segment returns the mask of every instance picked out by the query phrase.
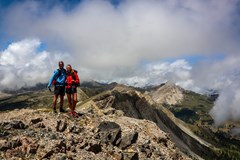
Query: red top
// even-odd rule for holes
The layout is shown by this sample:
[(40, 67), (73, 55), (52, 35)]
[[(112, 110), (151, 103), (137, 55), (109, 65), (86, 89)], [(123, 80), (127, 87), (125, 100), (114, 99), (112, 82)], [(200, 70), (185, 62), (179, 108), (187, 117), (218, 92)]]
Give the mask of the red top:
[(66, 88), (71, 88), (72, 85), (74, 88), (76, 88), (76, 83), (77, 85), (80, 81), (80, 80), (77, 74), (73, 69), (70, 73), (67, 73), (66, 82)]

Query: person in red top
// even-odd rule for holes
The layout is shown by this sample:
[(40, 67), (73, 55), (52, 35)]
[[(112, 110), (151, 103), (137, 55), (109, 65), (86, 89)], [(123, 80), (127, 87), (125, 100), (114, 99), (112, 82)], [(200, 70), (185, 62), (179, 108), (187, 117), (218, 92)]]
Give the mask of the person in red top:
[(70, 115), (78, 116), (78, 115), (75, 111), (76, 104), (77, 100), (77, 87), (79, 83), (80, 85), (80, 80), (78, 76), (77, 71), (73, 70), (70, 64), (68, 64), (66, 68), (67, 75), (65, 84), (66, 86), (66, 90), (68, 101), (69, 106), (70, 110)]

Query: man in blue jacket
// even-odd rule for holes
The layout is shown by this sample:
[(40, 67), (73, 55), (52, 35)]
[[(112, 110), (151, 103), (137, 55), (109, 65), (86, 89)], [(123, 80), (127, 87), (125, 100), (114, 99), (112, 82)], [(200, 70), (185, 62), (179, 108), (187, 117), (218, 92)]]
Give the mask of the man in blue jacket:
[(56, 108), (56, 103), (59, 95), (60, 97), (60, 105), (59, 112), (65, 112), (63, 108), (63, 103), (65, 92), (65, 86), (66, 74), (66, 70), (64, 68), (64, 63), (65, 62), (61, 61), (57, 64), (59, 65), (59, 69), (55, 70), (53, 75), (49, 81), (48, 86), (47, 86), (50, 91), (51, 91), (50, 88), (52, 84), (56, 87), (54, 87), (54, 92), (53, 107), (52, 105), (53, 109), (53, 112), (56, 113), (57, 113)]

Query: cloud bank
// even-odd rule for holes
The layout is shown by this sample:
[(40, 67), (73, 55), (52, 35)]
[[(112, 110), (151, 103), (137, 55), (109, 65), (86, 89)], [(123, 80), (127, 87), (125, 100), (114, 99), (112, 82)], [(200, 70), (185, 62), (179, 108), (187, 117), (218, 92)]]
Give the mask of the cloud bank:
[(53, 67), (57, 66), (58, 59), (63, 59), (66, 55), (58, 53), (52, 54), (46, 51), (38, 51), (41, 44), (40, 40), (34, 39), (26, 39), (21, 41), (10, 44), (6, 50), (0, 52), (0, 73), (1, 71), (0, 80), (0, 88), (2, 89), (7, 88), (12, 89), (16, 89), (23, 86), (31, 86), (37, 83), (41, 82), (45, 82), (53, 72)]
[(50, 10), (43, 8), (43, 4), (37, 1), (28, 1), (11, 6), (6, 13), (4, 17), (4, 27), (8, 28), (7, 33), (12, 36), (20, 38), (27, 37), (37, 37), (46, 42), (53, 48), (68, 50), (70, 55), (74, 57), (74, 63), (92, 69), (103, 69), (122, 67), (132, 67), (137, 65), (143, 60), (153, 61), (171, 57), (176, 58), (186, 55), (203, 54), (215, 54), (220, 52), (232, 54), (239, 50), (236, 33), (237, 29), (235, 24), (237, 19), (234, 13), (237, 9), (237, 0), (221, 0), (199, 1), (193, 2), (189, 0), (183, 1), (174, 0), (170, 2), (162, 0), (136, 1), (122, 1), (117, 7), (112, 5), (109, 1), (103, 0), (87, 0), (82, 2), (68, 12), (57, 5)]
[(214, 119), (215, 123), (217, 126), (222, 125), (227, 121), (230, 120), (235, 121), (239, 120), (240, 116), (240, 111), (239, 107), (240, 101), (240, 89), (239, 80), (237, 81), (239, 82), (233, 83), (222, 90), (222, 92), (220, 92), (220, 95), (213, 108), (210, 113), (211, 115)]
[(148, 64), (162, 62), (167, 58), (180, 59), (184, 56), (192, 56), (201, 54), (206, 56), (213, 55), (220, 53), (233, 56), (239, 54), (239, 31), (238, 0), (225, 0), (193, 1), (189, 0), (183, 1), (176, 0), (168, 1), (163, 0), (135, 1), (125, 0), (120, 2), (117, 6), (113, 5), (108, 0), (86, 0), (77, 4), (71, 9), (66, 11), (61, 3), (50, 6), (47, 1), (23, 1), (14, 3), (4, 10), (1, 15), (2, 22), (0, 26), (0, 30), (17, 41), (27, 38), (37, 38), (48, 45), (48, 52), (52, 53), (58, 51), (68, 52), (69, 62), (79, 70), (83, 71), (82, 75), (83, 79), (111, 80), (116, 77), (126, 77), (137, 76), (134, 70), (141, 67), (142, 60), (150, 63)]
[(191, 71), (192, 67), (190, 65), (187, 61), (183, 59), (181, 59), (171, 62), (163, 62), (149, 63), (140, 67), (141, 68), (135, 68), (131, 75), (127, 77), (116, 77), (112, 80), (109, 81), (115, 81), (119, 83), (125, 84), (138, 87), (144, 87), (150, 85), (158, 85), (167, 81), (170, 81), (175, 83), (185, 88), (192, 87), (190, 84), (192, 83), (191, 75)]

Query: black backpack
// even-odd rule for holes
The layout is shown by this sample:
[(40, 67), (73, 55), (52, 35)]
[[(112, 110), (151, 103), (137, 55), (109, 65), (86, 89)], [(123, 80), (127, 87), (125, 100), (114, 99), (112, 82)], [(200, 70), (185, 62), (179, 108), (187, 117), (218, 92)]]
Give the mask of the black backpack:
[[(72, 77), (75, 81), (76, 79), (76, 78), (74, 74), (74, 71), (77, 75), (78, 71), (74, 69), (72, 69), (71, 74), (72, 72)], [(76, 87), (78, 87), (80, 86), (80, 79), (79, 81), (76, 85), (75, 83)]]

